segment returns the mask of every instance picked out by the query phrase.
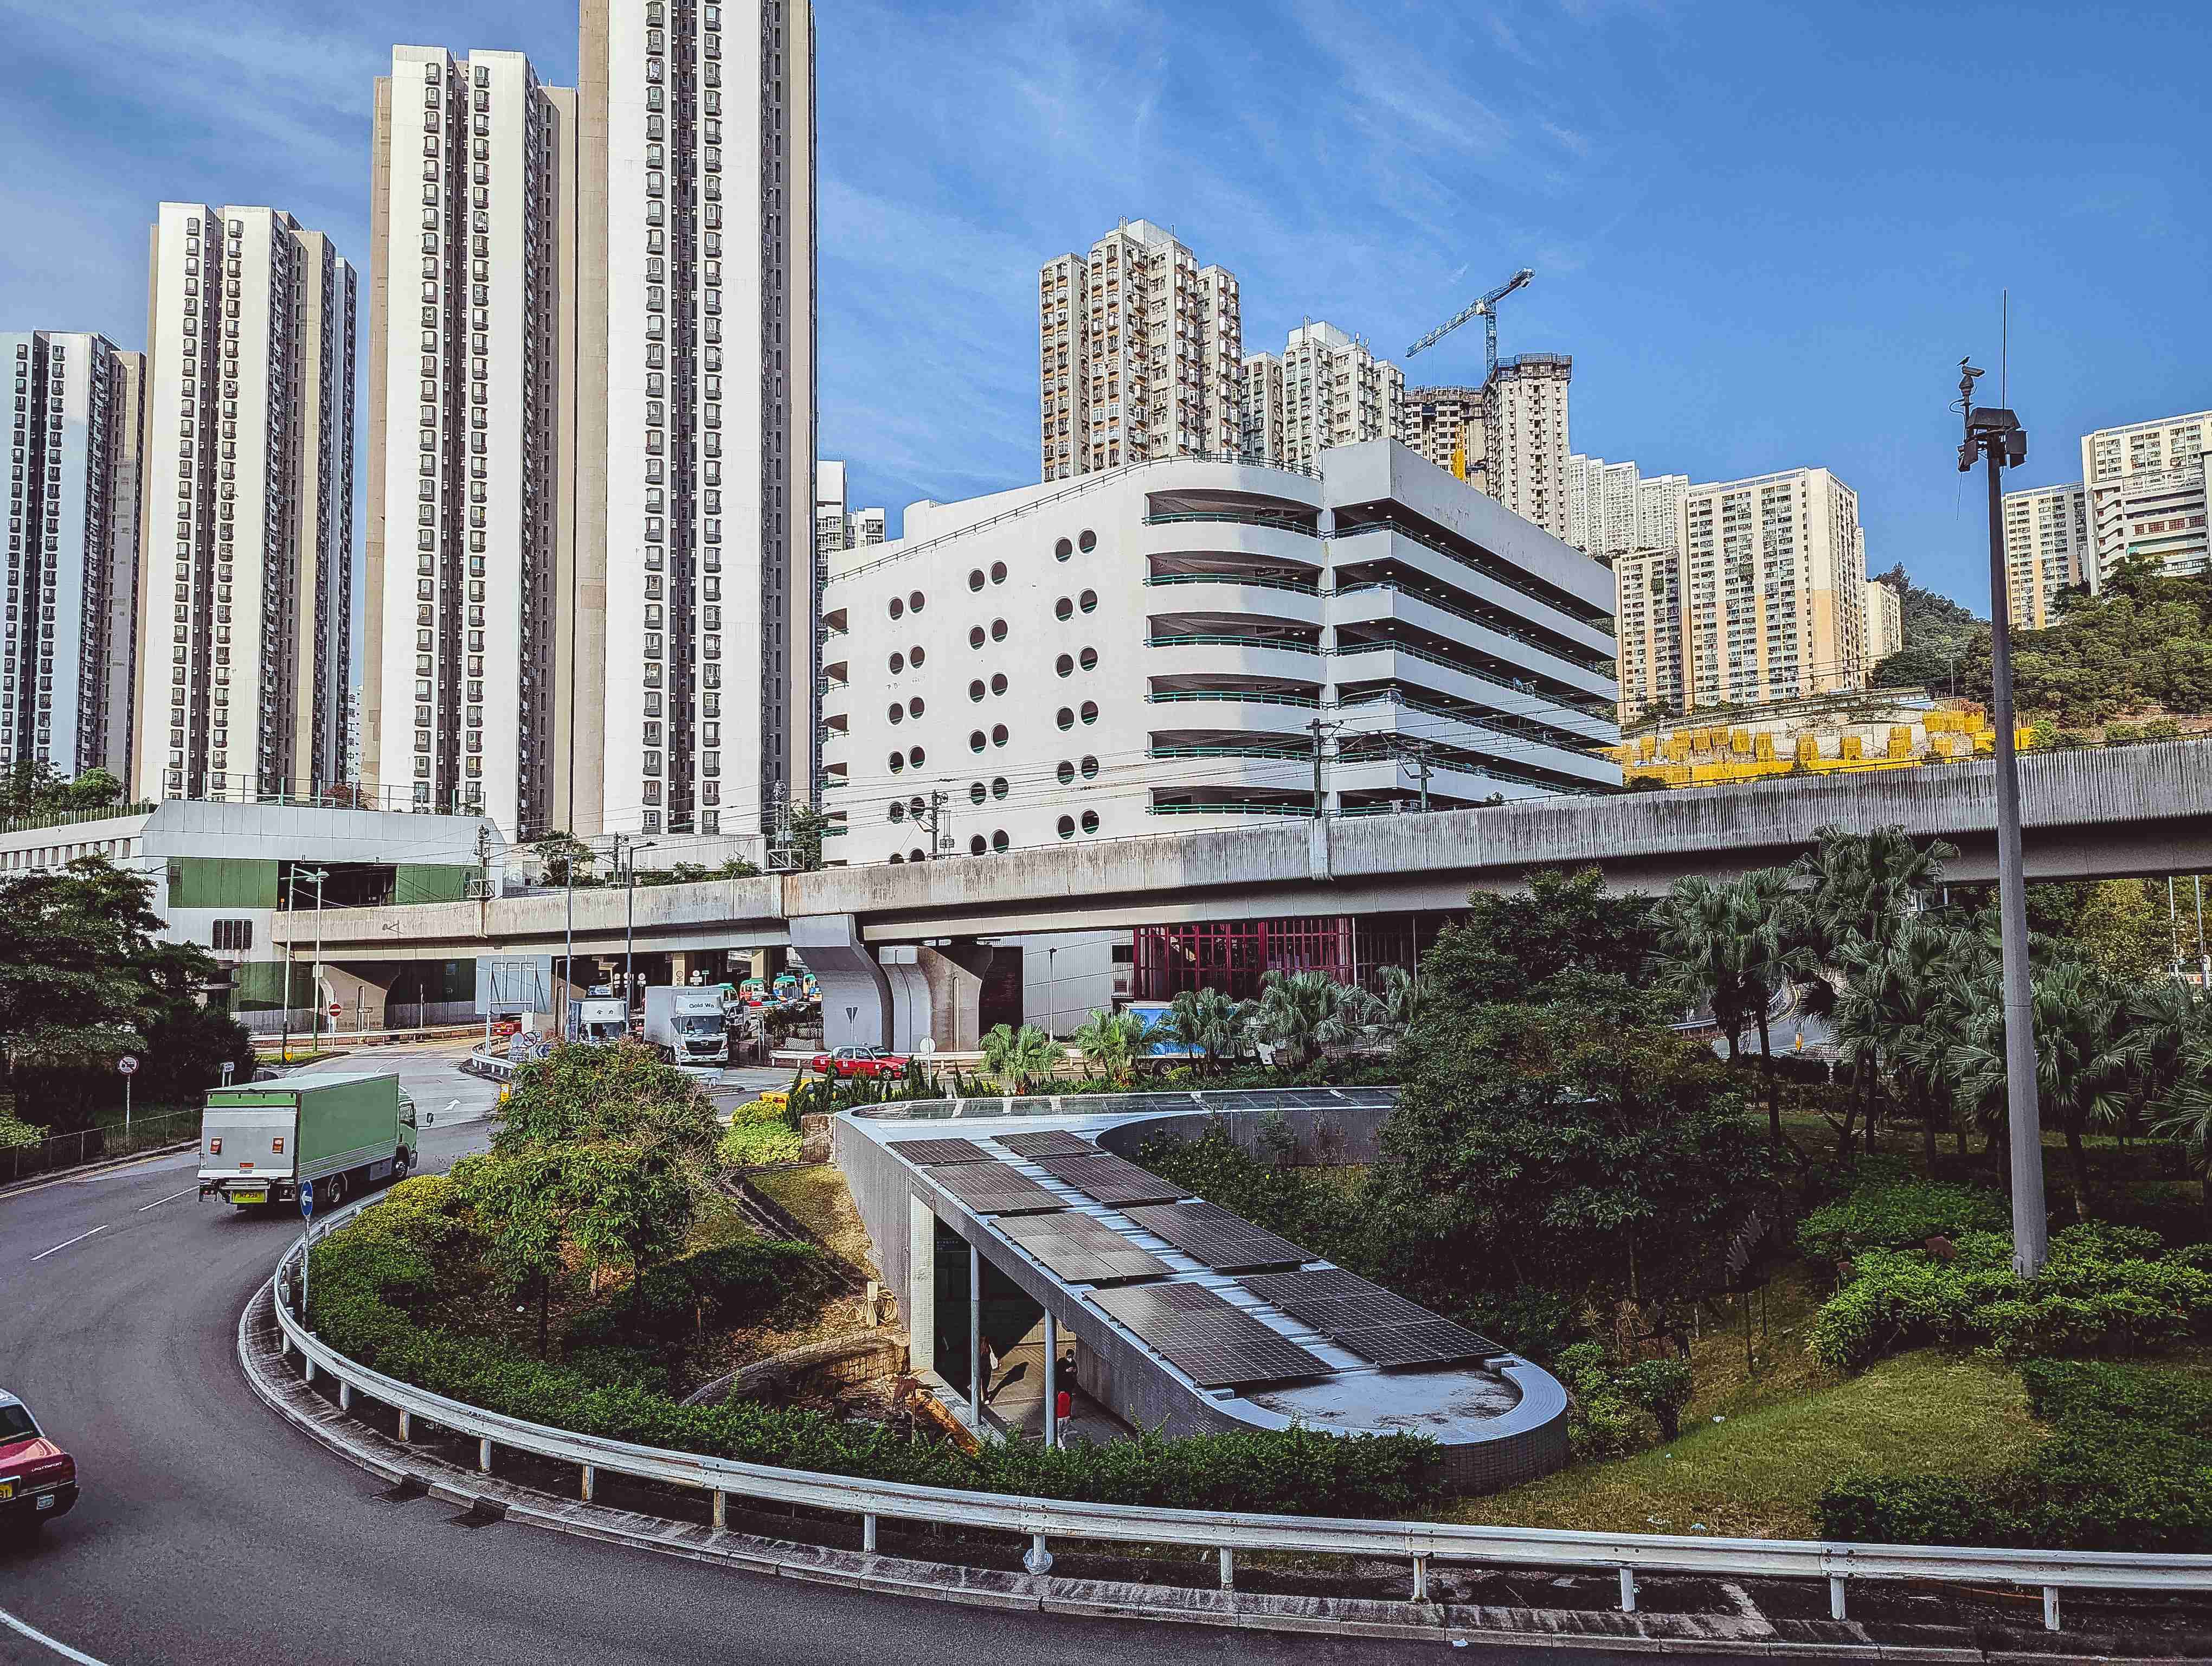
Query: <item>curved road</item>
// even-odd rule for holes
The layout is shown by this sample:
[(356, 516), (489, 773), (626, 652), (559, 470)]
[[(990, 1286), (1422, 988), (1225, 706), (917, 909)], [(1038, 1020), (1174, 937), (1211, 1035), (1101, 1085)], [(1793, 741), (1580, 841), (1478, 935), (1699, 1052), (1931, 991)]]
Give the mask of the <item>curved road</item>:
[[(592, 1666), (661, 1666), (690, 1661), (1048, 1663), (1390, 1660), (1435, 1647), (1061, 1619), (922, 1602), (743, 1574), (503, 1523), (472, 1531), (434, 1499), (386, 1504), (375, 1479), (331, 1456), (273, 1414), (246, 1384), (235, 1355), (235, 1317), (297, 1225), (240, 1215), (195, 1195), (196, 1153), (186, 1152), (0, 1199), (0, 1384), (19, 1394), (78, 1460), (84, 1498), (30, 1544), (0, 1543), (0, 1608), (77, 1653), (61, 1653), (0, 1625), (0, 1661), (89, 1659), (106, 1666), (242, 1659), (263, 1663), (592, 1663)], [(484, 1144), (491, 1087), (453, 1068), (462, 1049), (434, 1046), (374, 1056), (398, 1067), (414, 1098), (437, 1118), (422, 1137), (423, 1167), (435, 1170)]]

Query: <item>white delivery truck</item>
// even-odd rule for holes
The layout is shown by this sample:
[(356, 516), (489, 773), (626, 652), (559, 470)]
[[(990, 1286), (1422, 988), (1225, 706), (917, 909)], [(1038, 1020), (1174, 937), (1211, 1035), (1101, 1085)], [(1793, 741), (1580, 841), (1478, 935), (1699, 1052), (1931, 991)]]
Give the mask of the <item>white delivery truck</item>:
[(619, 997), (592, 996), (569, 1000), (568, 1039), (586, 1045), (610, 1045), (623, 1040), (629, 1030), (627, 1003)]
[(645, 989), (644, 1038), (670, 1063), (724, 1066), (729, 1060), (727, 1032), (720, 989), (709, 987), (654, 986)]

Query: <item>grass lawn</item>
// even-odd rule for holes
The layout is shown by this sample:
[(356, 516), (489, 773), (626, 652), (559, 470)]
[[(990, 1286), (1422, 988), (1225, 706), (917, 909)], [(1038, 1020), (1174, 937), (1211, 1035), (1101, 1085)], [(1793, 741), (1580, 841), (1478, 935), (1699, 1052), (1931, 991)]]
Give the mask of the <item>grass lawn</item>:
[(1604, 1531), (1706, 1531), (1719, 1536), (1817, 1537), (1814, 1504), (1829, 1481), (1849, 1470), (1934, 1471), (1971, 1477), (1994, 1475), (2021, 1462), (2040, 1438), (2016, 1373), (1984, 1358), (1921, 1350), (1883, 1360), (1860, 1375), (1761, 1405), (1761, 1395), (1738, 1386), (1735, 1397), (1753, 1406), (1714, 1423), (1702, 1395), (1682, 1438), (1672, 1444), (1607, 1462), (1575, 1465), (1540, 1481), (1456, 1506), (1453, 1520)]
[(775, 1170), (750, 1176), (748, 1183), (809, 1228), (836, 1256), (872, 1277), (881, 1277), (871, 1259), (871, 1243), (842, 1177), (833, 1165), (821, 1164)]

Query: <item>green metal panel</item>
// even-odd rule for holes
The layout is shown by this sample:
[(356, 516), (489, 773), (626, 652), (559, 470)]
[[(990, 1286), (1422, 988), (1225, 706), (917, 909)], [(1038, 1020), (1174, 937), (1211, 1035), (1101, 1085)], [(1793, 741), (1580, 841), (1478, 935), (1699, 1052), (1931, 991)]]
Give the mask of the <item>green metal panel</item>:
[(296, 1171), (313, 1178), (333, 1158), (353, 1153), (353, 1162), (372, 1161), (377, 1150), (388, 1157), (399, 1142), (398, 1078), (392, 1074), (351, 1074), (297, 1078), (281, 1090), (268, 1086), (210, 1090), (208, 1109), (285, 1106), (296, 1102), (298, 1108)]
[(279, 864), (274, 860), (177, 857), (169, 861), (169, 905), (173, 908), (275, 909), (277, 905)]
[(299, 1007), (311, 1003), (312, 967), (302, 965), (290, 966), (289, 999), (287, 992), (287, 965), (283, 962), (246, 962), (236, 968), (233, 1009), (239, 1012), (272, 1011), (286, 1006)]
[(400, 864), (396, 868), (393, 902), (403, 903), (461, 900), (466, 897), (468, 882), (483, 876), (476, 866), (442, 866)]

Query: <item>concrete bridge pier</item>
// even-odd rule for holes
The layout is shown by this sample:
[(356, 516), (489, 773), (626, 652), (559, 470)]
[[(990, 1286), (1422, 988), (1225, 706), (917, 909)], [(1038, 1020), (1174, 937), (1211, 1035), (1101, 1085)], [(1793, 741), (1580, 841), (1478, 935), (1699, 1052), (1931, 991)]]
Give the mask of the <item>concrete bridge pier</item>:
[(359, 1030), (374, 1031), (386, 1027), (387, 999), (396, 976), (396, 968), (390, 964), (354, 963), (343, 966), (325, 960), (322, 967), (322, 988), (315, 996), (319, 1005), (339, 1006), (342, 1015), (326, 1022), (343, 1031)]
[(880, 964), (892, 996), (891, 1049), (912, 1053), (922, 1037), (930, 1037), (937, 1051), (973, 1051), (981, 1046), (980, 1011), (983, 978), (997, 950), (971, 939), (956, 939), (940, 945), (891, 944), (880, 950)]
[(824, 1047), (830, 1049), (843, 1046), (892, 1046), (895, 998), (884, 970), (860, 940), (857, 917), (850, 913), (795, 917), (789, 921), (791, 943), (816, 976), (821, 990)]

